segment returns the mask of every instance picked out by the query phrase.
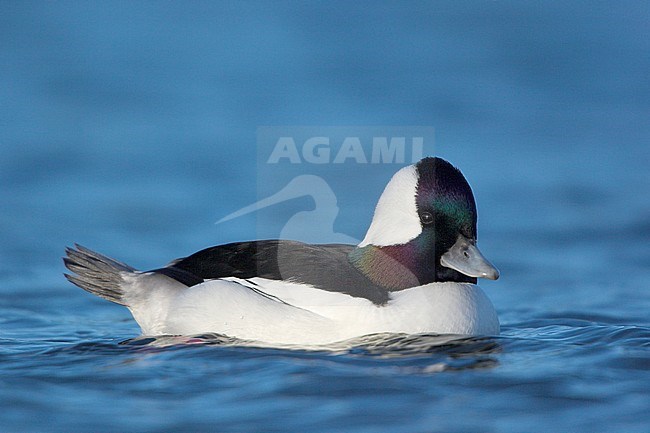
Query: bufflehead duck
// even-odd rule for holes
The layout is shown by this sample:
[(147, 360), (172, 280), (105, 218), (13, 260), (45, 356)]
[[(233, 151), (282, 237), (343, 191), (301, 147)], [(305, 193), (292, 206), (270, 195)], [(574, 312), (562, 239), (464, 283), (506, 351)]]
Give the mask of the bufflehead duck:
[(477, 213), (472, 190), (460, 171), (441, 158), (428, 157), (397, 172), (387, 185), (378, 202), (371, 224), (363, 241), (357, 245), (331, 244), (312, 245), (290, 240), (266, 240), (232, 243), (208, 248), (157, 269), (144, 272), (78, 245), (66, 249), (65, 266), (76, 275), (64, 274), (70, 282), (91, 293), (127, 307), (145, 335), (190, 335), (213, 333), (270, 344), (325, 344), (374, 333), (428, 333), (474, 335), (498, 335), (499, 321), (493, 305), (476, 283), (478, 278), (497, 279), (499, 272), (476, 248)]

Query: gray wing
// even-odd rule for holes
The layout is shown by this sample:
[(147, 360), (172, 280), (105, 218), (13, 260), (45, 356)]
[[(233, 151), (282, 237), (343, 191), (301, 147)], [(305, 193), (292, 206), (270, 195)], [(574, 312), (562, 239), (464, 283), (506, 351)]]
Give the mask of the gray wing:
[(355, 268), (348, 259), (348, 255), (355, 247), (351, 245), (335, 244), (311, 245), (295, 241), (279, 240), (265, 240), (233, 243), (207, 248), (185, 258), (179, 259), (164, 268), (154, 270), (177, 280), (186, 285), (191, 286), (209, 279), (236, 277), (245, 279), (258, 277), (276, 280), (289, 280), (293, 282), (308, 284), (323, 290), (344, 293), (349, 295), (368, 299), (377, 305), (385, 304), (389, 298), (388, 290), (374, 284)]

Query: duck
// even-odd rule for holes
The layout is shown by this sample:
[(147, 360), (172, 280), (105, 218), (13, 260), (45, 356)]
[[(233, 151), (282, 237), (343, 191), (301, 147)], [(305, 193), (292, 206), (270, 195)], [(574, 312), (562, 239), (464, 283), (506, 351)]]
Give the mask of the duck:
[(500, 272), (477, 248), (477, 211), (472, 189), (460, 170), (440, 157), (426, 157), (414, 164), (403, 167), (394, 174), (379, 197), (371, 222), (363, 240), (357, 244), (312, 244), (286, 239), (271, 239), (238, 242), (209, 247), (153, 270), (142, 271), (77, 244), (66, 249), (64, 264), (71, 273), (63, 274), (71, 283), (92, 294), (128, 308), (144, 336), (217, 334), (241, 340), (273, 345), (310, 345), (329, 344), (378, 333), (476, 335), (494, 336), (500, 333), (499, 319), (493, 304), (477, 283), (478, 278), (497, 280)]

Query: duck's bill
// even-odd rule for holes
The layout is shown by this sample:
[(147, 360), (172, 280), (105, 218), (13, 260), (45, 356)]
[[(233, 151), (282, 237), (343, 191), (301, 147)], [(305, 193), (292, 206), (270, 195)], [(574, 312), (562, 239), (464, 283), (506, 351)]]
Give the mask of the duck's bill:
[(486, 278), (491, 280), (495, 280), (499, 278), (499, 270), (487, 260), (473, 242), (460, 234), (456, 242), (447, 252), (443, 254), (440, 261), (443, 266), (453, 269), (467, 276), (478, 278)]

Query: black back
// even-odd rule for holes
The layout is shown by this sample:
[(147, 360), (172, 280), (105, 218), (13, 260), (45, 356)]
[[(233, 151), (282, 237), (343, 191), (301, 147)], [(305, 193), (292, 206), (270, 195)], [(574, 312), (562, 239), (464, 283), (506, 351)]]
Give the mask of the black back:
[(275, 280), (287, 280), (292, 282), (308, 284), (323, 290), (344, 293), (352, 296), (365, 298), (376, 304), (385, 304), (389, 299), (389, 290), (373, 283), (350, 263), (348, 255), (355, 247), (351, 245), (335, 244), (311, 245), (295, 241), (281, 240), (264, 240), (260, 241), (239, 242), (211, 247), (197, 252), (185, 258), (176, 260), (166, 267), (152, 271), (168, 276), (188, 286), (196, 285), (206, 280), (230, 277), (245, 279), (257, 277)]

